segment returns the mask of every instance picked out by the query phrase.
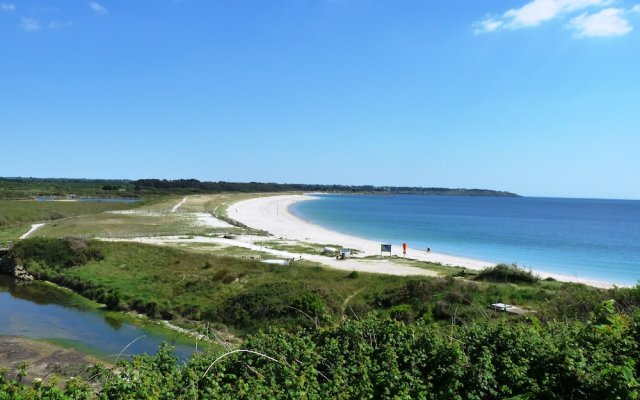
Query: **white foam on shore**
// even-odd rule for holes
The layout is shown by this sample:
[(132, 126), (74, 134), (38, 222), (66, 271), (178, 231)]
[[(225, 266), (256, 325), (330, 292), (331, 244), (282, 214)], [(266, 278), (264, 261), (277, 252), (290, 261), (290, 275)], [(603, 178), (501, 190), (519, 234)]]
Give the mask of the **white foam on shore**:
[[(330, 230), (301, 219), (289, 212), (288, 207), (297, 202), (318, 199), (310, 195), (277, 195), (279, 196), (260, 197), (238, 202), (229, 207), (230, 215), (240, 222), (250, 227), (267, 231), (277, 237), (327, 245), (334, 244), (359, 250), (359, 257), (371, 256), (380, 254), (380, 243), (378, 242), (349, 235)], [(476, 270), (480, 270), (496, 264), (486, 261), (409, 248), (405, 258), (451, 266), (458, 266)], [(591, 280), (533, 269), (532, 271), (543, 279), (549, 277), (560, 281), (581, 283), (600, 288), (609, 288), (615, 286), (626, 286), (612, 283)], [(397, 244), (392, 244), (393, 255), (402, 256), (401, 246)]]

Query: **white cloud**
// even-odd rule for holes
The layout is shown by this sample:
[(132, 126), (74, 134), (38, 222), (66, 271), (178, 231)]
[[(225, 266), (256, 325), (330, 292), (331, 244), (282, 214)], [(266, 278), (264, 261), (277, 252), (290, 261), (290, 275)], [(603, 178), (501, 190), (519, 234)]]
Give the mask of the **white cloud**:
[(630, 11), (632, 12), (636, 12), (640, 13), (640, 4), (636, 4)]
[(58, 30), (68, 27), (72, 25), (71, 21), (58, 21), (54, 20), (49, 23), (48, 26), (49, 29)]
[(36, 20), (31, 18), (22, 18), (22, 22), (21, 25), (22, 29), (28, 32), (32, 32), (39, 31), (41, 28), (40, 22)]
[(98, 2), (92, 1), (88, 3), (90, 4), (89, 5), (92, 10), (98, 14), (108, 14), (108, 10), (100, 4)]
[(15, 6), (13, 3), (0, 3), (0, 9), (3, 11), (14, 11), (16, 7)]
[(624, 10), (615, 8), (608, 8), (593, 14), (585, 13), (572, 19), (569, 24), (576, 32), (577, 37), (597, 37), (620, 36), (629, 33), (633, 29), (628, 20), (623, 17)]
[(474, 31), (476, 34), (492, 32), (501, 29), (519, 29), (529, 27), (533, 27), (562, 16), (589, 8), (594, 7), (604, 7), (610, 4), (614, 0), (533, 0), (519, 8), (509, 9), (500, 16), (496, 17), (487, 17), (474, 24)]
[(543, 22), (551, 20), (565, 14), (585, 9), (591, 7), (602, 7), (611, 3), (611, 0), (534, 0), (518, 9), (511, 9), (504, 13), (503, 17), (508, 20), (509, 26), (515, 29), (519, 28), (536, 26)]
[(500, 20), (492, 17), (487, 17), (484, 19), (479, 21), (474, 24), (474, 33), (477, 34), (492, 32), (502, 27), (504, 23)]

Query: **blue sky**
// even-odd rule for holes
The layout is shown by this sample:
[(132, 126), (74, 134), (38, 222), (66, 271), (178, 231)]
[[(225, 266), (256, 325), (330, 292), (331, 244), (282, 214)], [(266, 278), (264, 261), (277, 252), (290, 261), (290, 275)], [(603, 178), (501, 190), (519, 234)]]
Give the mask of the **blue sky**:
[(514, 191), (528, 196), (640, 198), (640, 1), (606, 0), (462, 1), (388, 0), (99, 0), (0, 0), (0, 176), (119, 178), (193, 178), (207, 180), (471, 187)]

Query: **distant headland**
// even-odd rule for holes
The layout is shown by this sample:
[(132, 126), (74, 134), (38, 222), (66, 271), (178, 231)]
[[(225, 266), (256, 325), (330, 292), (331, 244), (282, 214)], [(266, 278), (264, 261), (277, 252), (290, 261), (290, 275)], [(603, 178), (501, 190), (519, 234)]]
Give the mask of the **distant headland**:
[(52, 178), (0, 177), (0, 198), (26, 198), (45, 195), (56, 196), (62, 196), (71, 194), (81, 196), (116, 197), (135, 197), (148, 195), (174, 193), (183, 194), (234, 192), (256, 193), (279, 192), (311, 192), (389, 194), (410, 194), (452, 196), (481, 196), (504, 197), (521, 197), (513, 192), (484, 189), (396, 186), (354, 185), (324, 184), (275, 183), (248, 182), (202, 181), (194, 179), (179, 179), (175, 180), (157, 179), (140, 179), (136, 180), (114, 179), (80, 179)]

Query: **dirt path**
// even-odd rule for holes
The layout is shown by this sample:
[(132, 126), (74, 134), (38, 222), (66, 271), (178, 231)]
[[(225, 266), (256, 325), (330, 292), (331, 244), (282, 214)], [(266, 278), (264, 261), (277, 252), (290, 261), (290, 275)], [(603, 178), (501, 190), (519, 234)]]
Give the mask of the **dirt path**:
[(364, 289), (360, 289), (350, 295), (344, 300), (342, 310), (342, 314), (343, 316), (346, 312), (346, 309), (350, 300), (362, 291)]
[(19, 237), (19, 239), (25, 239), (29, 237), (30, 235), (40, 228), (46, 224), (43, 223), (40, 223), (36, 224), (32, 224), (30, 230), (24, 234)]
[(185, 197), (178, 203), (171, 208), (170, 212), (175, 212), (187, 201), (188, 197), (189, 196)]

